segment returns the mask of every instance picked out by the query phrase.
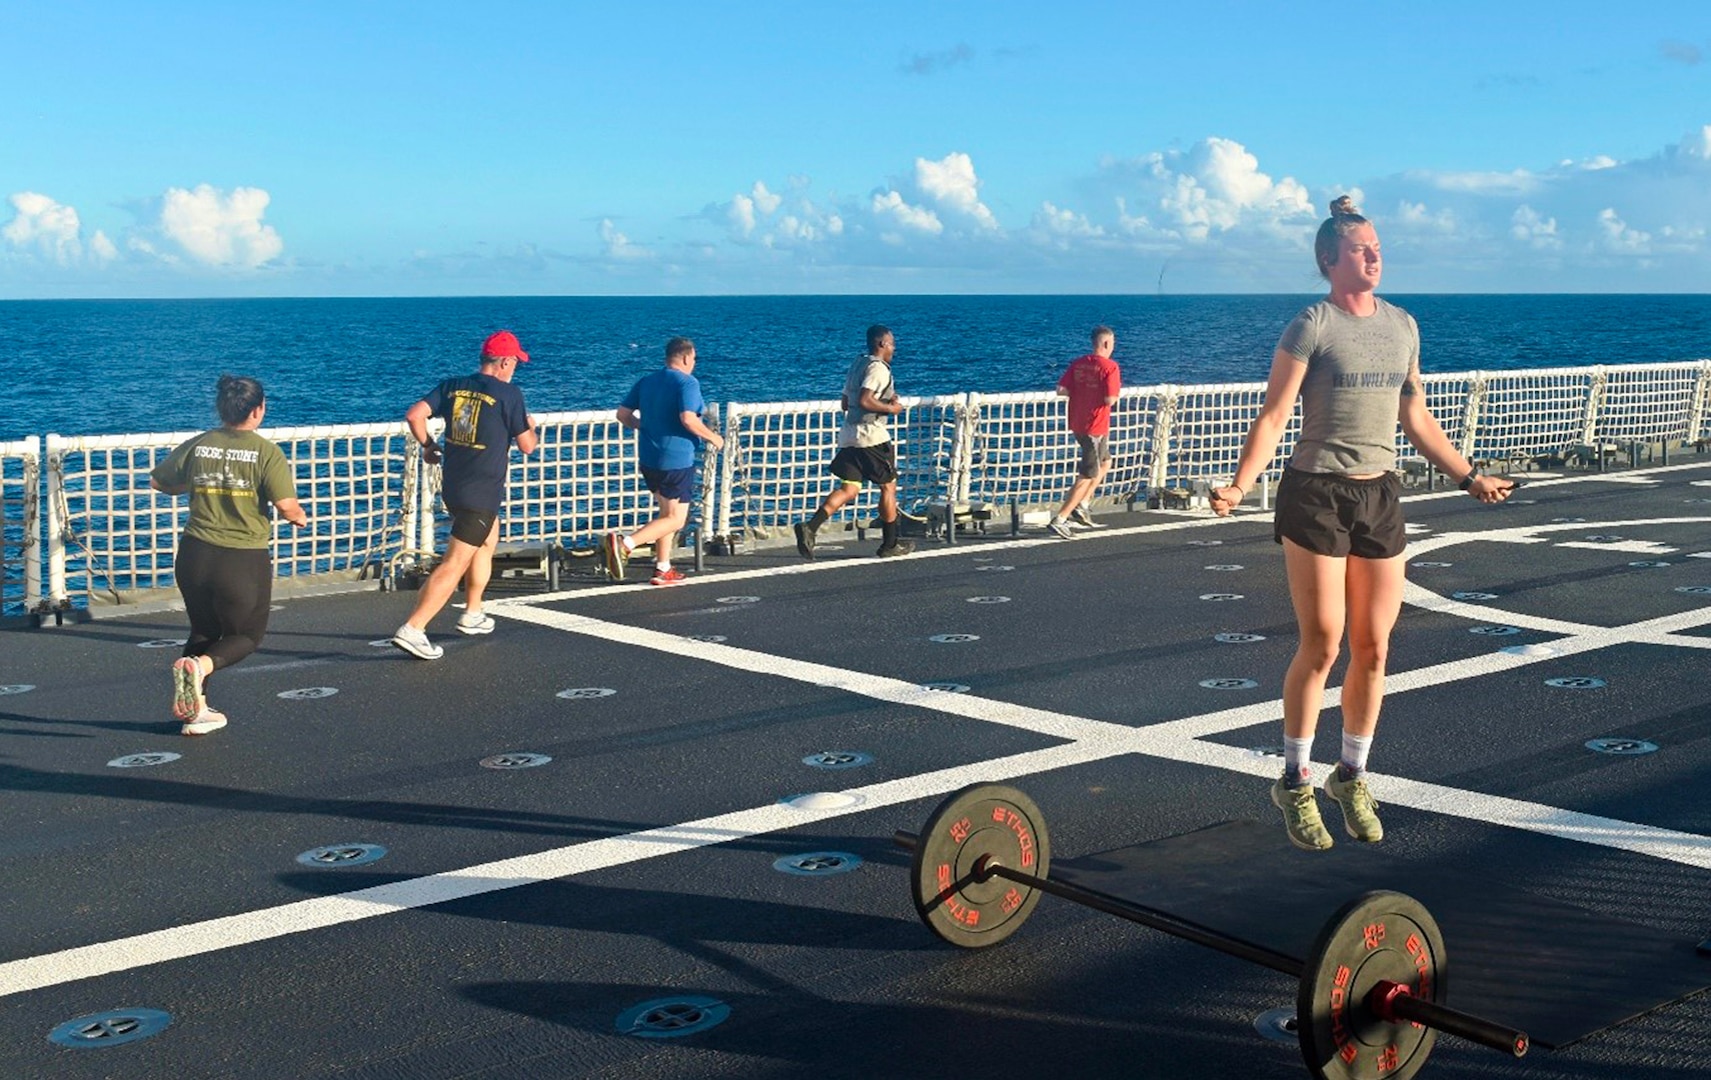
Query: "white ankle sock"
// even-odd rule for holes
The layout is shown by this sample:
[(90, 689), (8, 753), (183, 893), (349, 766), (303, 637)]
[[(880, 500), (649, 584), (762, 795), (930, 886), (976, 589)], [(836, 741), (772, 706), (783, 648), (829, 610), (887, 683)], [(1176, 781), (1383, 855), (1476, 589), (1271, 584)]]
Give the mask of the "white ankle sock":
[(1373, 736), (1361, 736), (1353, 735), (1345, 731), (1342, 735), (1342, 743), (1340, 755), (1340, 764), (1347, 776), (1354, 776), (1365, 772)]
[(1285, 738), (1285, 765), (1284, 776), (1286, 784), (1295, 785), (1308, 782), (1310, 774), (1311, 747), (1313, 740), (1311, 736), (1304, 738)]

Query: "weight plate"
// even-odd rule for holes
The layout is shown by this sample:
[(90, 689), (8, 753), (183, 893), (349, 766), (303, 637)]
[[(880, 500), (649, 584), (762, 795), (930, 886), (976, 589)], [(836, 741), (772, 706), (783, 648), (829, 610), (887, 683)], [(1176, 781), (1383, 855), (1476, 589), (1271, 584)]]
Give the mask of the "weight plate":
[(1040, 890), (995, 876), (984, 882), (974, 881), (975, 866), (985, 859), (1043, 878), (1049, 870), (1049, 839), (1038, 807), (1024, 793), (1003, 785), (975, 784), (949, 795), (932, 813), (916, 842), (911, 865), (914, 904), (924, 924), (945, 941), (964, 948), (980, 948), (998, 944), (1016, 931), (1029, 916), (1041, 896)]
[(1405, 1021), (1385, 1021), (1367, 1006), (1367, 997), (1376, 984), (1387, 979), (1408, 987), (1418, 998), (1436, 1003), (1444, 1000), (1445, 944), (1434, 920), (1420, 902), (1397, 892), (1376, 891), (1354, 898), (1326, 923), (1306, 958), (1297, 1000), (1301, 1053), (1310, 1073), (1331, 1080), (1407, 1080), (1423, 1067), (1435, 1042), (1436, 1030)]

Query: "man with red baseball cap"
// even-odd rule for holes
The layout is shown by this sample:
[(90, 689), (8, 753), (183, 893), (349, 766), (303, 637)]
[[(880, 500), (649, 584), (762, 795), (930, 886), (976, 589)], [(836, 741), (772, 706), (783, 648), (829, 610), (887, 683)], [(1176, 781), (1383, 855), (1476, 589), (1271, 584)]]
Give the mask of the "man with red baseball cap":
[[(538, 443), (534, 420), (527, 412), (521, 390), (510, 384), (517, 365), (530, 359), (512, 331), (498, 331), (485, 340), (477, 374), (446, 379), (408, 410), (405, 419), (428, 464), (443, 463), (441, 495), (453, 522), (446, 553), (422, 587), (416, 608), (391, 639), (395, 646), (419, 659), (433, 660), (443, 656), (443, 649), (429, 641), (425, 628), (463, 582), (467, 607), (457, 623), (458, 631), (471, 635), (492, 633), (496, 621), (481, 610), (482, 595), (490, 578), (498, 534), (497, 517), (503, 504), (512, 440), (523, 454), (530, 454)], [(426, 423), (434, 416), (446, 421), (443, 452), (430, 436)]]

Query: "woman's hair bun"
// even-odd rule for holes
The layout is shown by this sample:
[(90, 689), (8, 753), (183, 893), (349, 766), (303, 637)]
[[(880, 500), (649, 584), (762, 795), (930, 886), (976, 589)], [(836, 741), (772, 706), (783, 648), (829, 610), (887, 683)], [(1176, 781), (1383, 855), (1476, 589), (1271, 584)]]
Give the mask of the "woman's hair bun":
[(1350, 196), (1345, 194), (1339, 197), (1330, 204), (1330, 211), (1333, 216), (1359, 216), (1360, 212)]

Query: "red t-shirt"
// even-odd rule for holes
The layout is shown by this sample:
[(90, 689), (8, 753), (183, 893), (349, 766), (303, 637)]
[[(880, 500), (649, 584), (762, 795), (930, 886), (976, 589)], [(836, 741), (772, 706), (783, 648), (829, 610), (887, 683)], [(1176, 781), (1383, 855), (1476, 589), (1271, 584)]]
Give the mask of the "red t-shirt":
[(1119, 367), (1113, 360), (1090, 353), (1072, 362), (1058, 383), (1059, 388), (1066, 390), (1069, 426), (1073, 433), (1094, 436), (1109, 434), (1110, 408), (1104, 399), (1117, 397), (1121, 388)]

